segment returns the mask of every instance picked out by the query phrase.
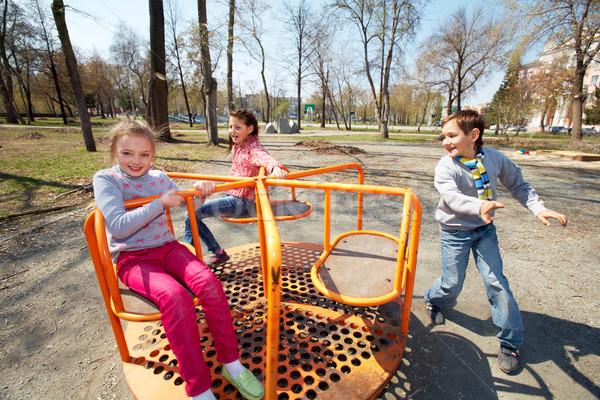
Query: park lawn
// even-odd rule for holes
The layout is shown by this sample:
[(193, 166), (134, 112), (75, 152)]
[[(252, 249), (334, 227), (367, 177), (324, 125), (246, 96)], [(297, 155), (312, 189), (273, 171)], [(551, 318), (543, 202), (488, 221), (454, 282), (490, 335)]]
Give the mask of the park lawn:
[[(28, 210), (62, 206), (69, 200), (60, 196), (65, 193), (91, 184), (94, 173), (99, 170), (113, 165), (105, 141), (108, 128), (94, 128), (93, 132), (97, 147), (97, 152), (87, 152), (80, 129), (76, 128), (30, 126), (26, 127), (0, 127), (0, 191), (3, 195), (0, 199), (0, 217)], [(218, 147), (206, 147), (206, 131), (187, 131), (183, 134), (173, 130), (174, 143), (159, 143), (157, 147), (157, 155), (154, 160), (154, 167), (168, 171), (185, 171), (195, 164), (227, 152), (227, 147), (222, 144)], [(89, 198), (82, 189), (81, 200)], [(225, 142), (226, 137), (222, 137), (219, 142)], [(67, 196), (72, 202), (73, 196)]]

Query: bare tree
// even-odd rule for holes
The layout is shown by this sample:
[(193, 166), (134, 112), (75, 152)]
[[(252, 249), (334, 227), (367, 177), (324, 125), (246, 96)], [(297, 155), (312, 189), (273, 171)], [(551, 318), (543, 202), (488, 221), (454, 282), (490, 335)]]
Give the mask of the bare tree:
[(50, 72), (51, 72), (57, 97), (56, 101), (58, 102), (63, 120), (63, 124), (67, 125), (68, 123), (65, 111), (65, 104), (63, 98), (55, 61), (54, 41), (47, 25), (47, 14), (38, 0), (31, 0), (30, 3), (38, 20), (36, 21), (39, 28), (40, 35), (44, 43), (47, 53)]
[(52, 5), (52, 11), (60, 40), (67, 67), (72, 89), (76, 102), (82, 131), (87, 152), (96, 152), (96, 147), (92, 132), (90, 119), (81, 84), (77, 65), (77, 61), (72, 47), (67, 27), (65, 16), (65, 7), (62, 0), (53, 0)]
[[(363, 48), (364, 68), (375, 105), (380, 134), (382, 138), (388, 138), (388, 126), (390, 109), (389, 100), (389, 83), (395, 49), (397, 57), (401, 44), (412, 36), (416, 27), (420, 20), (421, 13), (419, 0), (383, 0), (375, 2), (370, 0), (337, 0), (333, 2), (334, 7), (344, 12), (358, 29)], [(377, 89), (373, 77), (374, 70), (379, 62), (379, 80)]]
[(235, 0), (229, 0), (229, 10), (227, 48), (227, 106), (228, 110), (233, 110), (235, 107), (233, 101), (233, 59), (234, 35), (235, 13), (236, 8), (235, 5)]
[(448, 51), (436, 39), (431, 36), (419, 46), (419, 52), (420, 56), (416, 59), (415, 70), (413, 77), (419, 84), (428, 87), (434, 91), (439, 91), (446, 94), (446, 107), (448, 114), (450, 114), (454, 103), (456, 94), (455, 90), (456, 78), (456, 65), (446, 62), (444, 58), (439, 55)]
[(87, 62), (82, 64), (82, 76), (86, 86), (93, 95), (97, 105), (98, 111), (102, 118), (106, 118), (105, 112), (106, 107), (110, 107), (111, 99), (113, 88), (109, 71), (109, 67), (105, 60), (98, 54), (94, 54)]
[(193, 127), (193, 121), (183, 73), (181, 49), (183, 42), (179, 34), (177, 24), (181, 17), (178, 11), (179, 5), (177, 0), (168, 0), (167, 5), (167, 25), (171, 40), (171, 48), (170, 52), (174, 58), (175, 65), (182, 89), (190, 127)]
[(299, 129), (301, 128), (302, 106), (302, 80), (309, 63), (309, 59), (313, 50), (311, 32), (313, 23), (309, 5), (307, 4), (306, 0), (301, 0), (293, 5), (289, 0), (284, 3), (289, 14), (289, 18), (288, 22), (293, 31), (297, 61), (296, 68), (297, 109), (297, 124)]
[(426, 52), (422, 57), (418, 57), (415, 63), (415, 69), (411, 76), (407, 76), (407, 80), (414, 82), (418, 86), (417, 102), (422, 108), (422, 116), (418, 124), (417, 130), (419, 133), (421, 128), (430, 113), (432, 102), (434, 107), (438, 104), (441, 97), (439, 90), (445, 81), (440, 81), (437, 71), (437, 68), (442, 67), (433, 68), (433, 64), (430, 60), (430, 57), (435, 58), (432, 53)]
[(150, 22), (150, 72), (149, 93), (148, 97), (147, 118), (148, 122), (159, 134), (160, 140), (171, 140), (168, 117), (168, 85), (166, 79), (166, 64), (164, 24), (164, 17), (163, 4), (162, 0), (149, 0)]
[[(120, 100), (125, 109), (130, 109), (137, 118), (138, 114), (138, 97), (142, 106), (146, 107), (145, 92), (145, 83), (143, 78), (146, 68), (144, 64), (144, 58), (140, 49), (141, 45), (146, 43), (139, 34), (129, 27), (125, 22), (121, 21), (117, 27), (117, 31), (113, 38), (110, 49), (114, 59), (114, 63), (120, 71), (114, 71), (124, 75), (118, 79), (120, 91), (126, 93), (128, 96), (121, 96)], [(137, 91), (132, 74), (138, 77), (138, 86)]]
[[(339, 101), (336, 100), (332, 89), (328, 94), (330, 103), (334, 111), (334, 115), (338, 129), (339, 129), (339, 124), (337, 114), (338, 112), (346, 130), (352, 130), (352, 116), (351, 114), (359, 91), (352, 82), (354, 74), (344, 60), (339, 57), (337, 61), (333, 66), (333, 75)], [(344, 106), (346, 103), (349, 118), (346, 120), (346, 112)]]
[(581, 141), (582, 136), (581, 131), (583, 108), (585, 97), (583, 90), (583, 81), (587, 70), (594, 59), (597, 61), (600, 49), (600, 2), (596, 0), (538, 0), (526, 2), (519, 2), (504, 0), (504, 5), (523, 21), (523, 25), (536, 35), (526, 35), (527, 41), (532, 37), (539, 39), (548, 39), (556, 43), (560, 47), (574, 51), (575, 63), (572, 98), (572, 140)]
[(317, 84), (321, 92), (322, 101), (320, 102), (321, 112), (321, 117), (320, 126), (324, 129), (325, 125), (326, 106), (328, 98), (331, 99), (330, 88), (330, 66), (332, 59), (332, 54), (331, 50), (334, 39), (334, 26), (333, 19), (331, 14), (324, 14), (321, 18), (315, 25), (313, 29), (313, 36), (312, 45), (313, 49), (312, 56), (309, 60), (311, 68), (316, 79)]
[[(497, 123), (496, 131), (506, 135), (509, 126), (514, 125), (523, 126), (532, 106), (531, 91), (527, 90), (527, 81), (518, 77), (522, 68), (518, 54), (516, 54), (510, 63), (504, 79), (498, 91), (495, 93), (491, 103), (486, 113), (488, 119)], [(518, 128), (514, 134), (518, 134)]]
[(568, 67), (568, 61), (567, 57), (557, 57), (547, 64), (538, 61), (535, 65), (533, 73), (526, 78), (527, 91), (531, 93), (532, 101), (532, 108), (540, 113), (540, 131), (545, 131), (545, 120), (550, 113), (555, 111), (558, 105), (570, 99), (572, 93), (574, 73), (572, 69)]
[(430, 51), (435, 54), (436, 64), (448, 90), (448, 114), (452, 112), (454, 100), (456, 100), (456, 108), (461, 109), (463, 96), (470, 90), (482, 79), (486, 77), (503, 64), (507, 46), (510, 42), (509, 31), (504, 23), (498, 23), (481, 8), (475, 9), (470, 16), (463, 6), (440, 25), (428, 40)]
[(201, 59), (201, 66), (204, 84), (203, 87), (203, 92), (206, 98), (205, 108), (206, 120), (206, 125), (208, 133), (208, 146), (218, 146), (218, 133), (217, 114), (216, 110), (217, 104), (217, 82), (212, 73), (212, 66), (209, 42), (209, 33), (207, 21), (206, 0), (198, 0), (198, 12), (199, 32)]
[(264, 16), (269, 9), (269, 4), (258, 0), (246, 0), (242, 5), (241, 12), (238, 13), (241, 27), (250, 37), (252, 42), (259, 48), (257, 53), (249, 40), (242, 38), (242, 44), (247, 50), (250, 56), (255, 60), (260, 63), (261, 67), (260, 71), (266, 105), (266, 112), (262, 112), (263, 122), (269, 122), (271, 118), (271, 100), (265, 74), (266, 66), (266, 59), (265, 48), (263, 44), (263, 36), (264, 30), (262, 22)]
[(18, 123), (18, 117), (19, 113), (14, 105), (14, 95), (12, 77), (10, 65), (7, 53), (7, 44), (8, 40), (7, 31), (9, 22), (8, 13), (9, 5), (8, 0), (4, 0), (0, 31), (0, 92), (6, 112), (6, 119), (7, 123)]
[(1, 50), (2, 57), (1, 63), (3, 68), (7, 65), (19, 84), (21, 99), (24, 105), (28, 121), (28, 124), (35, 121), (33, 111), (31, 81), (36, 54), (34, 46), (34, 29), (30, 22), (26, 17), (21, 7), (12, 1), (12, 13), (15, 15), (11, 19), (13, 25), (9, 28), (4, 21), (1, 29), (3, 40), (0, 40), (3, 46)]

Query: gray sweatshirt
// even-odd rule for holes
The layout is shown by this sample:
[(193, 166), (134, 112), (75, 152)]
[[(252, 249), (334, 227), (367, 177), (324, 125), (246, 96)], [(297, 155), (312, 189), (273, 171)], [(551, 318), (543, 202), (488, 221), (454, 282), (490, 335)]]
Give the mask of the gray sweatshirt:
[(173, 188), (179, 190), (175, 183), (163, 172), (158, 170), (150, 170), (139, 177), (135, 178), (123, 172), (120, 166), (116, 165), (111, 168), (99, 171), (94, 175), (93, 183), (96, 206), (104, 214), (109, 248), (112, 258), (115, 263), (121, 251), (130, 251), (158, 247), (175, 239), (168, 225), (165, 211), (159, 199), (140, 207), (128, 210), (125, 209), (124, 201), (139, 198), (161, 195)]
[[(485, 200), (478, 199), (474, 180), (470, 168), (447, 154), (440, 159), (435, 169), (434, 184), (441, 196), (435, 216), (441, 228), (447, 230), (470, 230), (486, 225), (479, 215), (480, 208)], [(498, 180), (509, 190), (513, 197), (537, 216), (541, 212), (546, 210), (543, 202), (532, 187), (523, 178), (521, 170), (515, 163), (502, 153), (486, 146), (484, 152), (483, 164), (489, 177), (493, 200), (497, 200), (497, 189), (496, 185)]]

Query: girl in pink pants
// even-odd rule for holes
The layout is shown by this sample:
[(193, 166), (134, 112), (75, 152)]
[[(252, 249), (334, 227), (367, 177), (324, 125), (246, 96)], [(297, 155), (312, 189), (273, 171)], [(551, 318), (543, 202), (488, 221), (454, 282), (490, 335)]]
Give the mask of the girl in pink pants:
[[(194, 304), (185, 287), (189, 288), (199, 300), (206, 317), (206, 321), (213, 337), (219, 362), (223, 363), (222, 374), (248, 400), (260, 400), (264, 395), (264, 388), (254, 375), (243, 366), (239, 359), (237, 337), (234, 330), (227, 300), (220, 282), (205, 264), (175, 239), (167, 223), (165, 208), (182, 205), (184, 198), (176, 194), (179, 189), (163, 171), (149, 169), (155, 150), (154, 133), (146, 124), (135, 120), (125, 120), (116, 125), (111, 131), (109, 138), (111, 154), (118, 162), (114, 167), (96, 172), (93, 180), (96, 206), (104, 214), (109, 249), (119, 277), (129, 288), (155, 303), (159, 308), (165, 333), (178, 362), (179, 373), (186, 384), (186, 394), (195, 400), (215, 400), (211, 390), (212, 382), (210, 371), (203, 358)], [(199, 207), (206, 196), (214, 192), (214, 183), (205, 181), (197, 183), (193, 186), (203, 194), (194, 200), (195, 206)], [(124, 202), (131, 199), (157, 196), (161, 197), (141, 207), (126, 210)]]

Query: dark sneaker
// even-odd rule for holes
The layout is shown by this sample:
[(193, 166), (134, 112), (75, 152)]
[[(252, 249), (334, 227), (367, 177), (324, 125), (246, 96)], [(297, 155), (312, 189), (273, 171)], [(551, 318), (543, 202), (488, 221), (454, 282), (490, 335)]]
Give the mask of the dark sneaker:
[(501, 346), (498, 355), (498, 362), (500, 369), (506, 373), (511, 373), (518, 369), (519, 365), (519, 349), (503, 346)]
[(226, 250), (221, 250), (217, 252), (213, 254), (212, 254), (207, 263), (208, 267), (215, 267), (219, 265), (224, 263), (230, 259), (230, 256), (224, 251)]
[(440, 309), (436, 306), (432, 304), (426, 304), (426, 311), (428, 316), (434, 324), (439, 325), (441, 325), (445, 323), (445, 319)]

